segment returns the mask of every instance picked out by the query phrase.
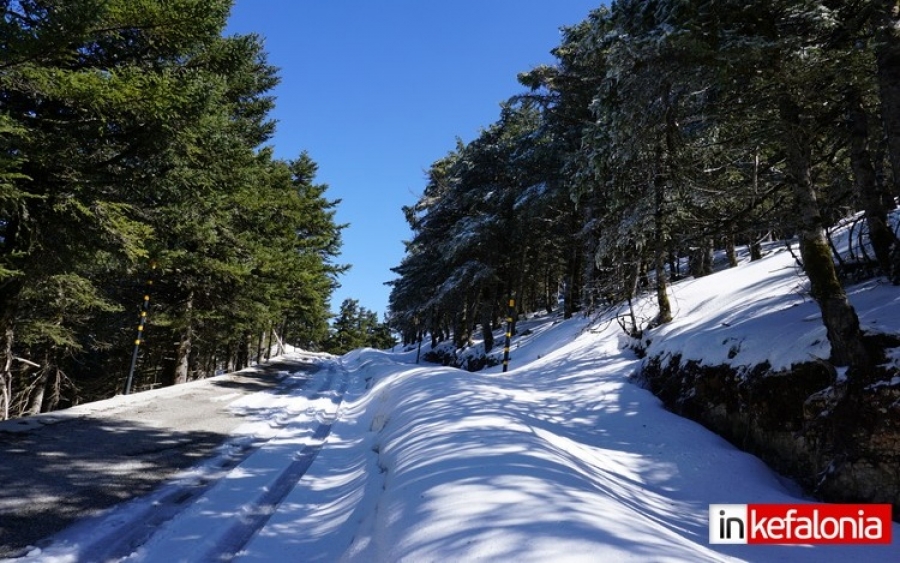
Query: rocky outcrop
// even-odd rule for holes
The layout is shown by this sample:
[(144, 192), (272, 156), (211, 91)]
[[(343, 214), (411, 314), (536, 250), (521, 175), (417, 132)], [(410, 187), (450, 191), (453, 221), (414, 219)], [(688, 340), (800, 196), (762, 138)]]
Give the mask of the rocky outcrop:
[(480, 371), (485, 368), (498, 365), (500, 363), (494, 358), (487, 355), (482, 351), (476, 352), (469, 350), (458, 351), (452, 348), (442, 346), (427, 352), (423, 355), (423, 360), (432, 363), (459, 368), (472, 372)]
[(646, 357), (638, 377), (643, 385), (659, 396), (670, 410), (697, 421), (721, 435), (742, 449), (758, 456), (781, 474), (791, 477), (817, 498), (831, 502), (867, 502), (890, 503), (894, 506), (894, 519), (900, 518), (900, 369), (881, 366), (870, 376), (866, 385), (858, 389), (849, 387), (831, 365), (823, 361), (796, 364), (786, 371), (773, 371), (768, 364), (738, 368), (727, 365), (707, 366), (695, 361), (683, 361), (680, 356)]

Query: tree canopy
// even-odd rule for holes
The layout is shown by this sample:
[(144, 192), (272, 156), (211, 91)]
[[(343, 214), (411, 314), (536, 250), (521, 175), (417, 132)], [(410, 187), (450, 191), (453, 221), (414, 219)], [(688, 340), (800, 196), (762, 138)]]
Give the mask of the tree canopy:
[(259, 36), (223, 34), (231, 0), (19, 0), (1, 2), (0, 47), (5, 55), (0, 69), (0, 418), (50, 409), (116, 393), (126, 376), (141, 312), (153, 319), (138, 336), (140, 356), (135, 384), (140, 387), (180, 382), (244, 365), (263, 356), (276, 341), (314, 347), (327, 337), (328, 300), (344, 267), (336, 263), (343, 227), (334, 222), (336, 202), (325, 197), (327, 187), (315, 182), (316, 164), (306, 152), (289, 161), (277, 160), (266, 145), (274, 132), (272, 88), (279, 82), (276, 69), (269, 64)]
[[(797, 237), (811, 297), (820, 305), (833, 351), (832, 361), (862, 378), (870, 362), (855, 315), (841, 284), (851, 272), (868, 271), (900, 283), (900, 245), (886, 218), (896, 205), (900, 162), (893, 147), (900, 144), (896, 97), (900, 84), (896, 15), (890, 3), (862, 0), (850, 3), (821, 0), (714, 2), (698, 0), (619, 0), (592, 12), (584, 21), (563, 30), (561, 44), (553, 50), (557, 63), (527, 70), (518, 77), (525, 90), (502, 105), (499, 120), (431, 166), (422, 198), (405, 211), (413, 234), (391, 287), (390, 314), (394, 327), (408, 343), (430, 333), (434, 341), (453, 337), (457, 346), (465, 345), (479, 323), (486, 338), (505, 311), (506, 300), (514, 296), (521, 312), (564, 306), (566, 315), (629, 301), (640, 291), (656, 294), (657, 311), (643, 319), (635, 311), (621, 324), (634, 337), (675, 316), (667, 286), (674, 277), (710, 274), (713, 248), (726, 248), (732, 265), (736, 265), (735, 245), (747, 245), (755, 258), (764, 239)], [(828, 244), (828, 229), (861, 210), (863, 228), (872, 247), (860, 246), (855, 263), (835, 259)]]

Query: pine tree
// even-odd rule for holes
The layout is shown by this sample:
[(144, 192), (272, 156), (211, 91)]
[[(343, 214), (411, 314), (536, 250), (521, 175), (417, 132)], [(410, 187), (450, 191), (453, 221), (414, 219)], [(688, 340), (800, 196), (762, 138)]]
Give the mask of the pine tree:
[(348, 298), (342, 302), (339, 313), (334, 322), (332, 333), (326, 345), (326, 350), (334, 354), (343, 354), (355, 349), (364, 347), (366, 343), (363, 321), (364, 317), (357, 300)]
[[(20, 328), (28, 321), (36, 326), (44, 321), (32, 304), (46, 299), (32, 293), (27, 302), (22, 294), (26, 287), (78, 292), (79, 297), (99, 296), (85, 307), (101, 310), (106, 306), (100, 292), (83, 290), (93, 283), (90, 265), (100, 259), (133, 262), (147, 256), (144, 243), (151, 231), (135, 210), (148, 178), (159, 172), (159, 158), (182, 119), (188, 120), (196, 103), (203, 101), (208, 84), (184, 69), (188, 56), (214, 40), (224, 25), (229, 3), (224, 0), (185, 0), (169, 3), (76, 0), (63, 4), (26, 1), (7, 4), (0, 33), (0, 44), (8, 56), (0, 74), (0, 98), (4, 112), (24, 133), (16, 144), (23, 176), (15, 180), (16, 203), (2, 210), (4, 247), (0, 259), (4, 271), (17, 272), (0, 286), (0, 369), (9, 389), (14, 373), (12, 362)], [(79, 276), (63, 287), (51, 282), (60, 276)], [(9, 407), (8, 397), (0, 409), (5, 417)], [(64, 348), (50, 355), (65, 355)]]

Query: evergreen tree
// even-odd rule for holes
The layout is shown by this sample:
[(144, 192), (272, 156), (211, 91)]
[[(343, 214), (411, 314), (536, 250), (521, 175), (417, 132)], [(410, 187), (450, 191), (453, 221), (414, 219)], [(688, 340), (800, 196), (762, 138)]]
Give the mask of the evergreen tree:
[[(31, 303), (45, 300), (32, 292), (27, 303), (22, 291), (41, 287), (76, 291), (81, 298), (102, 293), (82, 290), (95, 282), (86, 274), (97, 261), (121, 260), (127, 263), (147, 257), (144, 243), (151, 231), (136, 213), (136, 203), (151, 177), (159, 171), (159, 157), (182, 123), (194, 116), (194, 108), (205, 99), (208, 85), (197, 73), (185, 72), (190, 55), (215, 41), (225, 21), (230, 3), (224, 0), (182, 0), (177, 3), (75, 0), (64, 4), (28, 1), (6, 3), (0, 35), (0, 44), (8, 56), (0, 74), (0, 108), (24, 134), (16, 145), (23, 176), (15, 181), (16, 202), (2, 210), (3, 245), (0, 262), (4, 271), (13, 273), (0, 286), (0, 376), (12, 389), (17, 331), (27, 323), (42, 323)], [(74, 283), (60, 286), (50, 281), (65, 274)], [(9, 398), (0, 407), (0, 415), (8, 416)], [(93, 307), (105, 309), (104, 300), (96, 299)]]
[[(535, 295), (563, 280), (568, 292), (583, 284), (586, 306), (632, 299), (640, 289), (655, 288), (659, 305), (656, 323), (672, 318), (666, 288), (668, 277), (682, 275), (681, 259), (687, 257), (691, 276), (710, 273), (713, 244), (725, 245), (731, 265), (737, 265), (736, 244), (748, 243), (753, 260), (761, 256), (759, 243), (767, 236), (798, 236), (812, 296), (822, 309), (836, 365), (852, 365), (861, 374), (868, 362), (856, 317), (841, 286), (825, 230), (856, 209), (863, 209), (876, 260), (883, 273), (896, 273), (898, 240), (887, 226), (887, 213), (895, 204), (886, 187), (896, 178), (885, 167), (893, 149), (879, 147), (877, 129), (883, 122), (886, 138), (892, 143), (892, 61), (895, 39), (891, 3), (863, 0), (848, 3), (812, 0), (740, 3), (679, 0), (619, 1), (591, 13), (583, 23), (564, 30), (563, 43), (554, 50), (559, 62), (520, 74), (520, 82), (532, 90), (505, 107), (499, 121), (431, 167), (424, 196), (407, 214), (414, 235), (391, 287), (391, 320), (408, 343), (431, 331), (433, 342), (454, 332), (456, 346), (465, 345), (478, 308), (485, 329), (498, 309), (489, 287), (510, 288), (532, 311), (540, 301)], [(640, 334), (640, 323), (632, 317), (629, 333)], [(578, 258), (587, 249), (594, 260)], [(574, 296), (566, 293), (567, 313)], [(581, 278), (572, 271), (581, 262)]]
[(281, 338), (313, 348), (326, 337), (329, 297), (345, 267), (335, 264), (342, 226), (334, 224), (335, 202), (325, 198), (326, 187), (314, 183), (316, 164), (305, 153), (293, 162), (278, 162), (264, 145), (273, 133), (271, 90), (278, 80), (256, 35), (222, 37), (230, 0), (74, 0), (66, 3), (26, 1), (5, 3), (0, 38), (5, 59), (0, 68), (0, 375), (0, 416), (25, 413), (110, 395), (121, 388), (134, 345), (138, 312), (148, 294), (151, 338), (141, 338), (138, 368), (155, 383), (179, 382), (263, 359), (271, 342)]
[(867, 368), (869, 359), (863, 343), (859, 323), (837, 276), (833, 257), (825, 235), (827, 191), (816, 183), (813, 172), (817, 164), (816, 146), (833, 135), (834, 108), (843, 106), (831, 103), (842, 95), (834, 89), (844, 68), (829, 52), (827, 39), (834, 30), (836, 19), (832, 10), (818, 2), (810, 1), (759, 3), (753, 12), (724, 9), (706, 14), (715, 31), (714, 44), (705, 44), (708, 51), (716, 50), (718, 57), (713, 59), (721, 84), (741, 87), (741, 93), (733, 92), (733, 98), (749, 98), (759, 107), (767, 108), (773, 117), (774, 131), (784, 158), (784, 179), (794, 203), (803, 264), (811, 285), (811, 293), (821, 309), (832, 348), (832, 360), (838, 365), (849, 365), (861, 372)]
[(390, 348), (396, 343), (386, 323), (380, 323), (376, 313), (360, 306), (358, 300), (348, 298), (342, 302), (338, 316), (334, 320), (331, 334), (326, 343), (326, 351), (335, 354), (344, 354), (352, 350), (365, 347), (382, 348)]

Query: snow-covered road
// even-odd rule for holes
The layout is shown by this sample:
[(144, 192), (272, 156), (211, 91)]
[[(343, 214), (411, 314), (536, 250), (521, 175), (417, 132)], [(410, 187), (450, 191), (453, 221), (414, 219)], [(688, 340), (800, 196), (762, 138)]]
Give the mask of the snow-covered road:
[(220, 561), (232, 559), (264, 525), (309, 468), (330, 432), (347, 384), (346, 373), (333, 360), (316, 373), (310, 386), (294, 392), (256, 395), (232, 404), (233, 409), (247, 411), (254, 420), (236, 431), (237, 436), (247, 436), (228, 443), (229, 448), (247, 449), (240, 464), (235, 466), (230, 461), (232, 454), (226, 450), (219, 458), (206, 463), (161, 490), (156, 498), (144, 499), (125, 509), (102, 534), (90, 533), (95, 540), (79, 549), (79, 559), (97, 561), (138, 559), (142, 561)]
[[(181, 480), (153, 493), (154, 510), (138, 510), (141, 526), (122, 526), (115, 535), (117, 546), (140, 543), (141, 529), (154, 526), (170, 517), (212, 485), (216, 475), (238, 465), (265, 443), (272, 430), (260, 431), (258, 421), (269, 415), (269, 410), (252, 407), (261, 396), (292, 397), (322, 392), (314, 385), (322, 385), (321, 366), (313, 355), (297, 355), (239, 372), (184, 385), (87, 404), (68, 410), (0, 423), (0, 505), (0, 557), (12, 556), (80, 519), (88, 518), (134, 497), (147, 494), (173, 478), (190, 474), (197, 477), (189, 481)], [(199, 462), (206, 474), (196, 476)], [(107, 552), (118, 550), (108, 541)], [(333, 372), (326, 372), (329, 381), (335, 378)]]

